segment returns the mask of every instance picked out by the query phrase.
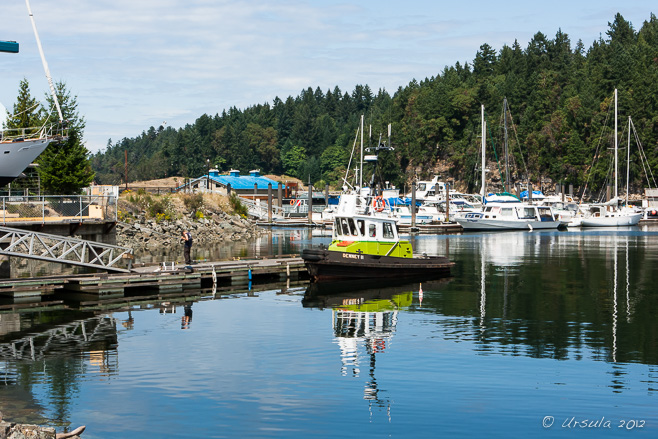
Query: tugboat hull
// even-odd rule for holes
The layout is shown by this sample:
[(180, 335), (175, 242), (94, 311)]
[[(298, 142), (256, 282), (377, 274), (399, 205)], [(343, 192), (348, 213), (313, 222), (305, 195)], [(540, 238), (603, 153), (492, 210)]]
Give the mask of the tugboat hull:
[(389, 279), (412, 278), (434, 279), (449, 276), (451, 267), (455, 264), (444, 257), (433, 256), (408, 258), (330, 251), (326, 249), (306, 249), (302, 251), (302, 256), (312, 281), (317, 282), (331, 280), (366, 279)]

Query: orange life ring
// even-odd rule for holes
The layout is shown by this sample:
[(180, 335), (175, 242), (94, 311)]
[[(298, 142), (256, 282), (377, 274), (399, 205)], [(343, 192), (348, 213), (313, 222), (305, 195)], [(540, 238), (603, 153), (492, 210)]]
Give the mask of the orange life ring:
[(292, 199), (291, 198), (290, 203), (291, 206), (294, 205), (295, 201), (296, 200)]
[(377, 212), (382, 212), (384, 209), (385, 204), (383, 199), (382, 196), (378, 196), (374, 198), (373, 197), (372, 206), (374, 211)]

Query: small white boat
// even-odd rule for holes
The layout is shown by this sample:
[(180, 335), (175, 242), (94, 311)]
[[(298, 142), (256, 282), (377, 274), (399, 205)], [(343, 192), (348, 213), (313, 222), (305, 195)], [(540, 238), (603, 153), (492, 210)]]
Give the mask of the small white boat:
[(464, 230), (524, 230), (547, 229), (556, 229), (561, 225), (561, 221), (555, 216), (550, 207), (546, 206), (526, 205), (519, 203), (518, 204), (500, 205), (486, 205), (482, 212), (470, 212), (454, 219), (460, 224)]
[(632, 226), (637, 225), (642, 218), (642, 213), (630, 208), (617, 208), (616, 203), (616, 199), (612, 199), (610, 203), (590, 205), (590, 215), (582, 218), (582, 227), (615, 227)]

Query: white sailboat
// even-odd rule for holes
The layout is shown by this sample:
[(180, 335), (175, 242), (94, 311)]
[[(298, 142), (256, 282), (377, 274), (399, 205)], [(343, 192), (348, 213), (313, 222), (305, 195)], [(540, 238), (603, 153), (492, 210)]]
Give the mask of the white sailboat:
[(484, 119), (484, 106), (481, 107), (482, 127), (482, 183), (481, 194), (485, 204), (481, 212), (469, 212), (455, 217), (455, 221), (459, 223), (464, 230), (481, 230), (488, 231), (550, 229), (556, 229), (561, 225), (561, 221), (556, 217), (550, 206), (540, 206), (524, 203), (516, 197), (509, 194), (496, 194), (486, 195), (485, 178), (485, 169), (486, 123)]
[[(20, 176), (24, 169), (28, 167), (47, 147), (50, 143), (64, 140), (63, 134), (55, 130), (60, 127), (45, 126), (37, 128), (8, 129), (0, 131), (0, 186), (4, 186)], [(42, 62), (58, 114), (61, 128), (63, 122), (63, 118), (52, 80), (37, 31), (32, 12), (28, 0), (25, 0), (29, 16), (31, 20)]]
[[(626, 208), (619, 208), (618, 185), (618, 150), (617, 127), (617, 88), (614, 92), (615, 110), (614, 151), (615, 151), (614, 159), (615, 179), (614, 196), (612, 200), (602, 204), (594, 204), (590, 206), (590, 215), (583, 218), (581, 222), (581, 226), (586, 227), (609, 227), (632, 226), (637, 225), (642, 217), (642, 213)], [(628, 147), (630, 148), (630, 139)]]

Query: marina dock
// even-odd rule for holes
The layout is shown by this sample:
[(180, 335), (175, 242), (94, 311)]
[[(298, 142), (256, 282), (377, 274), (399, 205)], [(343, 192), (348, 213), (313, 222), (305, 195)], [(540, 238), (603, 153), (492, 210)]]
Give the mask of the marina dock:
[(17, 278), (0, 280), (0, 295), (5, 303), (0, 309), (13, 309), (19, 304), (26, 306), (43, 304), (41, 300), (82, 301), (113, 299), (121, 297), (183, 292), (185, 290), (248, 284), (252, 282), (267, 282), (306, 279), (308, 275), (302, 259), (295, 256), (273, 258), (204, 262), (188, 266), (165, 263), (134, 267), (130, 273), (109, 274), (105, 273), (70, 275), (51, 277)]

